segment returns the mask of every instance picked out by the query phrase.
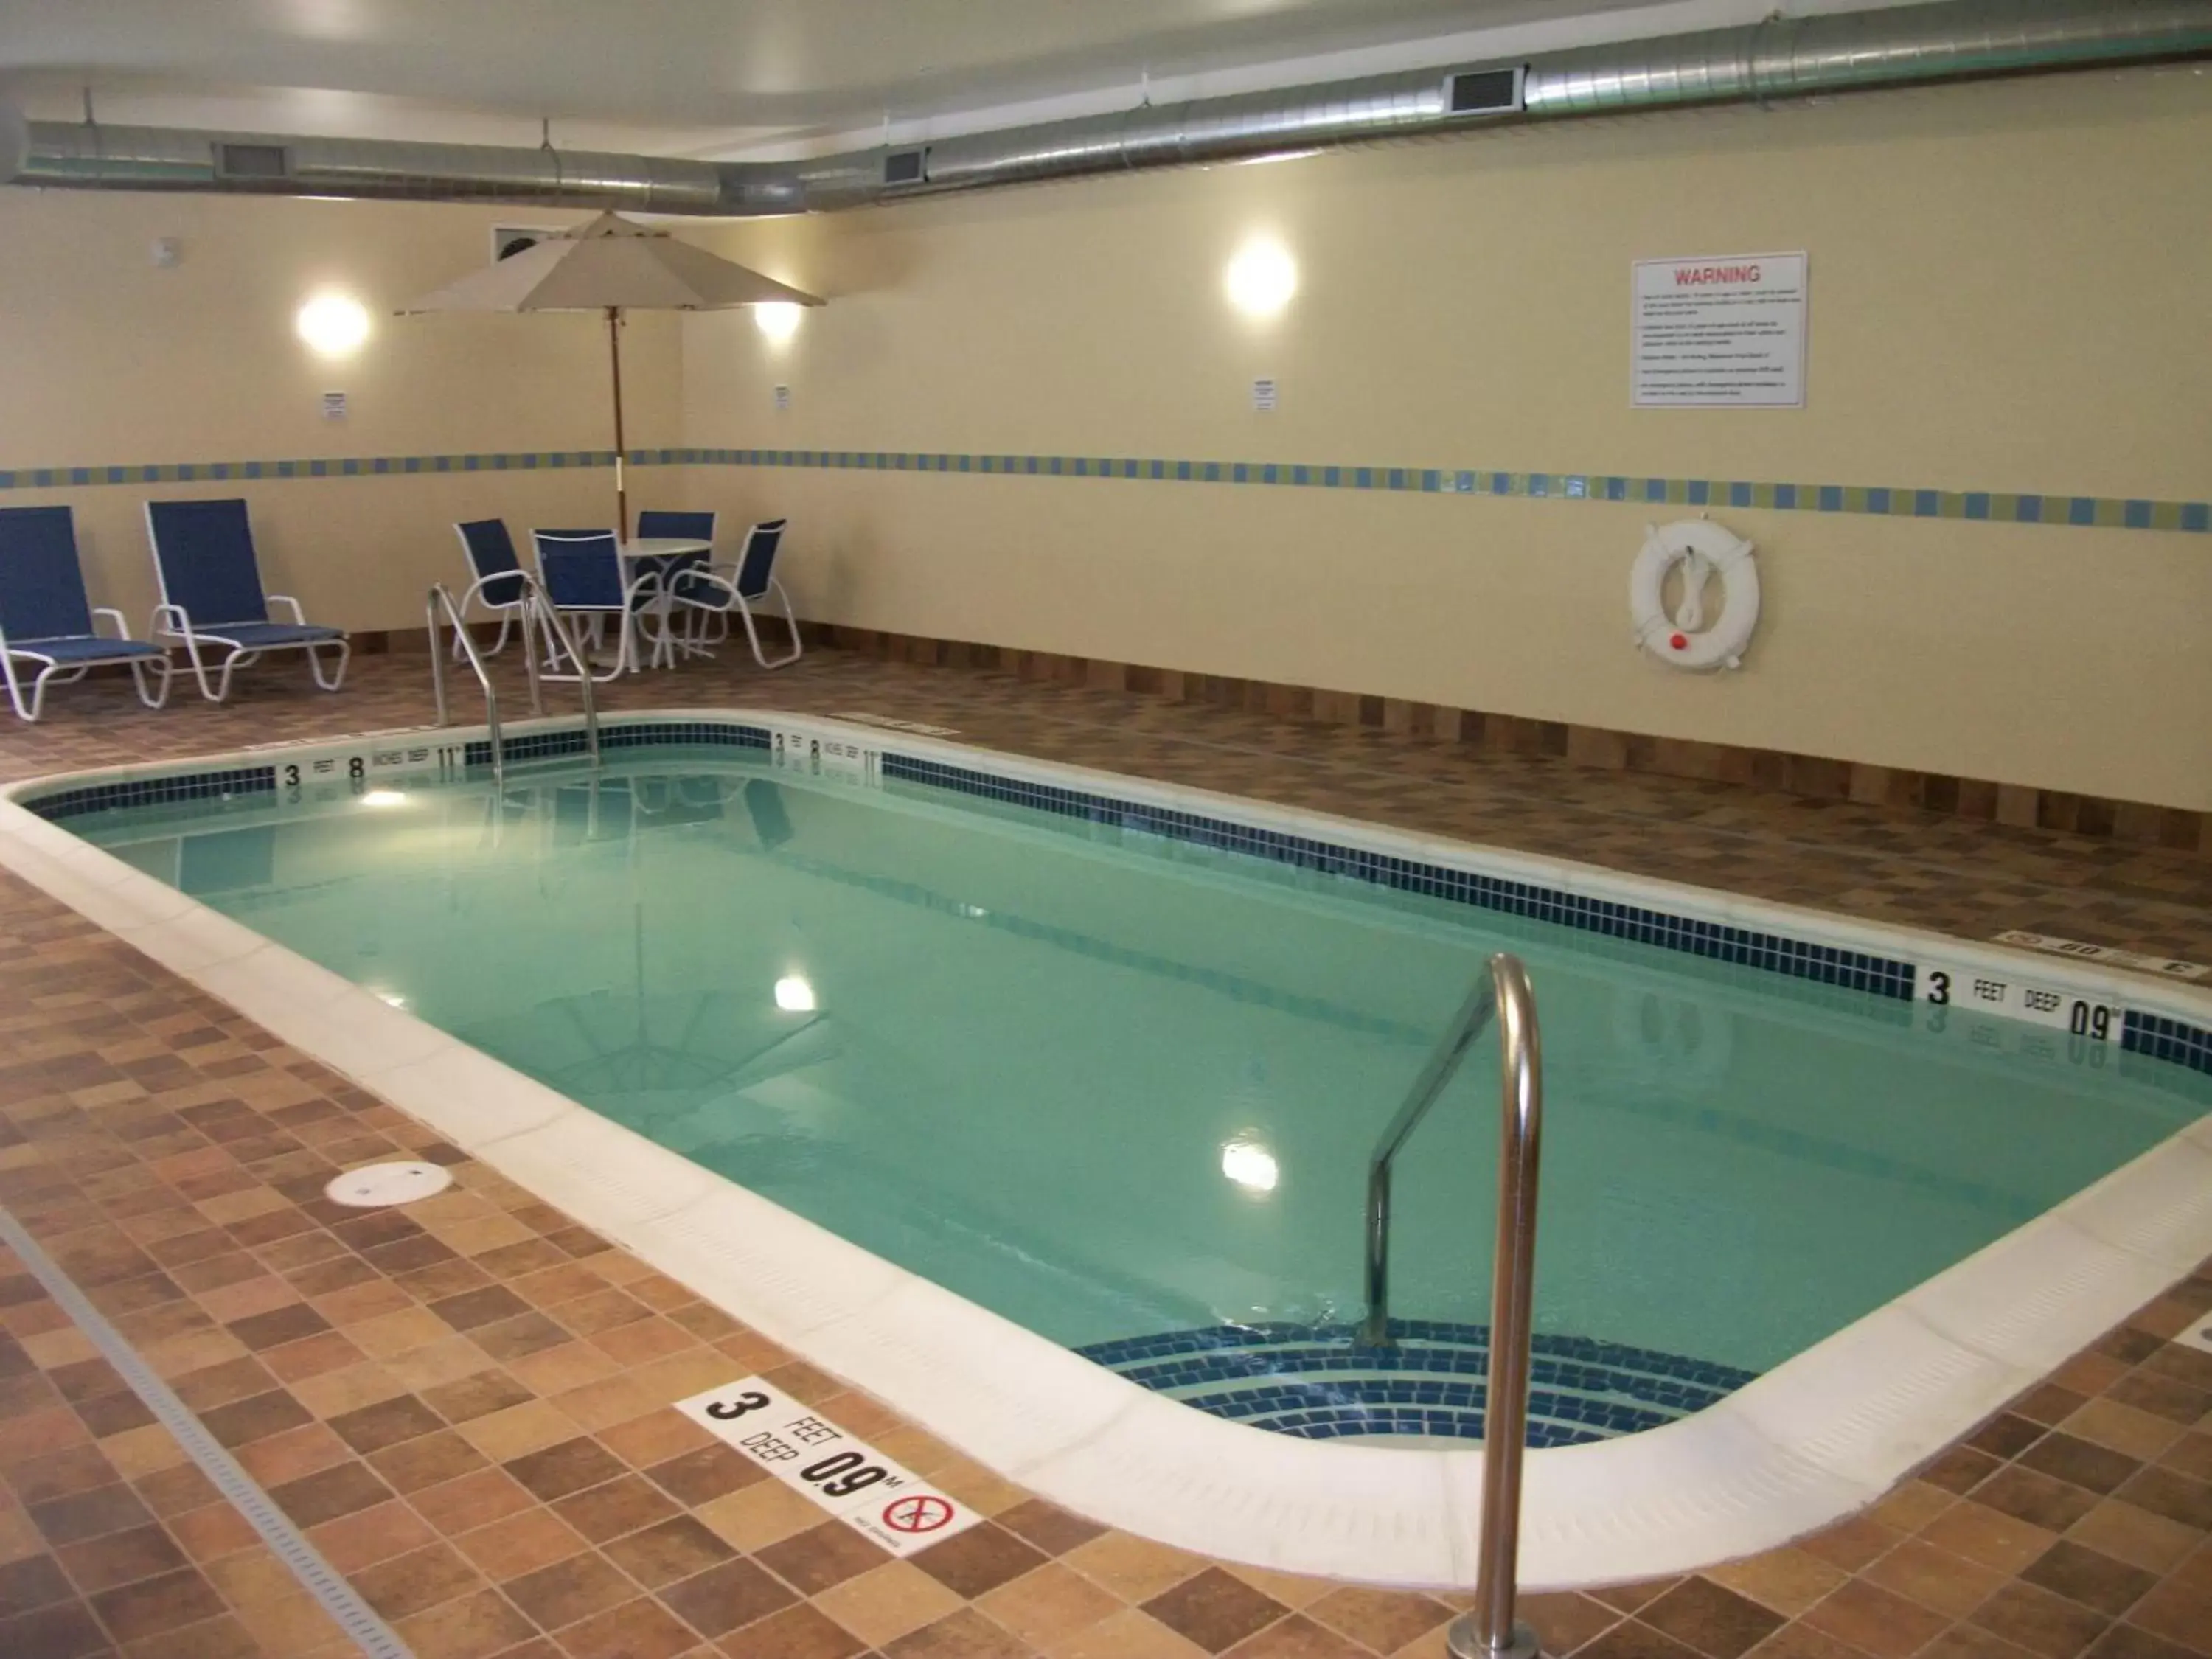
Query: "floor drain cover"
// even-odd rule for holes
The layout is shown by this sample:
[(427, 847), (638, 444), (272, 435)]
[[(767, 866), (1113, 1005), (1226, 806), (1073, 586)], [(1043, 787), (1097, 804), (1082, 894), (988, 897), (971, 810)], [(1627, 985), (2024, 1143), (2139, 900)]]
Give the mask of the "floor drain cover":
[(338, 1204), (356, 1207), (377, 1207), (400, 1205), (428, 1197), (450, 1187), (453, 1178), (448, 1170), (436, 1164), (416, 1162), (377, 1164), (348, 1170), (333, 1178), (325, 1187), (325, 1195)]

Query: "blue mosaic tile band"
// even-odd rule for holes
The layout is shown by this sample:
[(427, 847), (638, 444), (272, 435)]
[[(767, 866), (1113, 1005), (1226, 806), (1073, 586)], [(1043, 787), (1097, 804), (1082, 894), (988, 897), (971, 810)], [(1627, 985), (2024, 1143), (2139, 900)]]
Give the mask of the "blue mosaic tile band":
[[(602, 725), (600, 738), (602, 750), (651, 746), (721, 746), (766, 750), (770, 746), (767, 729), (741, 723), (655, 721)], [(508, 763), (577, 756), (587, 752), (584, 730), (578, 729), (532, 733), (505, 739), (505, 755)], [(475, 739), (465, 744), (464, 766), (470, 769), (490, 767), (491, 751), (489, 739)]]
[(882, 759), (882, 775), (1170, 839), (1188, 841), (1379, 885), (1897, 1000), (1911, 1000), (1914, 970), (1909, 963), (1509, 880), (1085, 792), (1032, 783), (887, 751)]
[(100, 811), (191, 799), (218, 799), (246, 793), (274, 793), (276, 775), (272, 765), (172, 776), (121, 781), (69, 788), (22, 800), (23, 806), (50, 822)]
[(2201, 1073), (2212, 1073), (2212, 1030), (2175, 1020), (2130, 1011), (2124, 1012), (2120, 1044), (2124, 1050), (2175, 1063)]
[[(1480, 1439), (1486, 1406), (1487, 1327), (1398, 1319), (1390, 1327), (1395, 1346), (1362, 1347), (1351, 1326), (1272, 1324), (1187, 1330), (1091, 1345), (1077, 1351), (1127, 1378), (1209, 1413), (1273, 1431), (1313, 1438), (1399, 1434)], [(1653, 1428), (1703, 1409), (1753, 1379), (1754, 1372), (1685, 1357), (1574, 1337), (1539, 1335), (1533, 1341), (1528, 1445), (1575, 1444)]]
[[(629, 465), (707, 465), (1096, 479), (1593, 501), (1686, 507), (1717, 506), (1777, 511), (2212, 534), (2212, 502), (1891, 486), (1798, 483), (1435, 466), (1172, 459), (1111, 457), (693, 447), (626, 451)], [(611, 467), (611, 450), (588, 450), (0, 468), (0, 490)]]
[(709, 449), (693, 452), (701, 465), (1089, 478), (1578, 501), (1678, 507), (1728, 506), (1743, 508), (1894, 517), (2066, 525), (2081, 527), (2212, 532), (2212, 503), (2010, 492), (1962, 491), (1911, 487), (1793, 483), (1403, 465), (1370, 465), (1097, 457), (791, 449)]

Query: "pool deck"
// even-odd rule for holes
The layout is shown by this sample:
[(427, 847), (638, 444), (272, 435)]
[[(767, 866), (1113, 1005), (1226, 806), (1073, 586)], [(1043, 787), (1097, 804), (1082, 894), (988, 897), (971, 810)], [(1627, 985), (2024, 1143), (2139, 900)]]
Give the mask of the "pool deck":
[[(0, 1197), (422, 1658), (1026, 1659), (1315, 1659), (1443, 1655), (1442, 1626), (1464, 1598), (1374, 1590), (1221, 1565), (1077, 1519), (1032, 1498), (777, 1348), (10, 875), (0, 883)], [(749, 702), (941, 725), (979, 745), (1211, 788), (1982, 939), (2015, 927), (2202, 962), (2212, 960), (2212, 860), (2037, 831), (1474, 752), (1450, 744), (1036, 680), (820, 653), (775, 678), (706, 664), (611, 688), (609, 708)], [(2170, 1340), (2212, 1310), (2209, 1262), (1866, 1512), (1784, 1550), (1678, 1580), (1530, 1600), (1548, 1651), (1607, 1659), (1989, 1659), (2212, 1656), (2212, 1355)], [(0, 1651), (9, 1659), (333, 1656), (354, 1651), (21, 1267), (0, 1250)], [(252, 675), (234, 707), (140, 711), (118, 684), (64, 689), (42, 727), (0, 730), (0, 780), (423, 723), (431, 706), (422, 658), (361, 659), (349, 690), (325, 697), (286, 664)], [(669, 1402), (757, 1370), (993, 1518), (936, 1549), (897, 1563), (705, 1436)], [(344, 1212), (319, 1197), (331, 1173), (405, 1148), (453, 1164), (459, 1189), (400, 1212)]]

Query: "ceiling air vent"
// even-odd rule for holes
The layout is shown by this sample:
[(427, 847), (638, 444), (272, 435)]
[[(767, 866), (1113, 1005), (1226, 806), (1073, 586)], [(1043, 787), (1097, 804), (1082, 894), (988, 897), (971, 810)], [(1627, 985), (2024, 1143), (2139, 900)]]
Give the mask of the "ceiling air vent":
[(289, 177), (291, 171), (289, 150), (283, 144), (220, 142), (215, 145), (216, 173), (219, 179), (241, 180), (281, 180)]
[(1449, 112), (1455, 115), (1515, 114), (1522, 109), (1523, 67), (1513, 67), (1455, 73), (1447, 76), (1446, 91)]
[(888, 186), (919, 185), (927, 181), (928, 151), (927, 146), (910, 149), (891, 151), (886, 155), (884, 167), (884, 184)]

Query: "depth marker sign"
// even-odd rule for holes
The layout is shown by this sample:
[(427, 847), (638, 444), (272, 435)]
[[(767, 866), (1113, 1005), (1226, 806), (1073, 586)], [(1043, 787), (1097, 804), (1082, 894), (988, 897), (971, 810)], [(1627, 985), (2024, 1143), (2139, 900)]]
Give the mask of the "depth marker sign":
[(964, 1531), (984, 1517), (925, 1482), (902, 1467), (757, 1376), (743, 1378), (676, 1403), (677, 1408), (770, 1474), (896, 1556), (906, 1557)]

